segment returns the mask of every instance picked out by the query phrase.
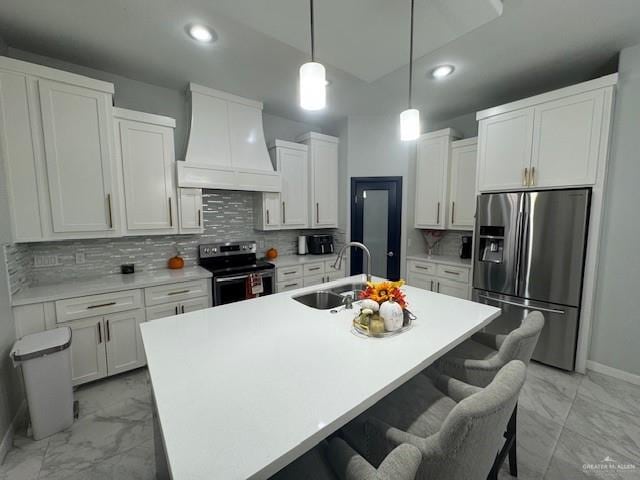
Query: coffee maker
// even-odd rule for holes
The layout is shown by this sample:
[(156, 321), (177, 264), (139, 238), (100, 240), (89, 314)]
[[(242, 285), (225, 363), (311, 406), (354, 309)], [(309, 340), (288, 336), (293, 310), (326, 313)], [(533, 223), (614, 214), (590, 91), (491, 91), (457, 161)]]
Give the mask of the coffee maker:
[(473, 237), (469, 235), (469, 236), (461, 236), (460, 258), (465, 259), (470, 259), (472, 255), (472, 249)]

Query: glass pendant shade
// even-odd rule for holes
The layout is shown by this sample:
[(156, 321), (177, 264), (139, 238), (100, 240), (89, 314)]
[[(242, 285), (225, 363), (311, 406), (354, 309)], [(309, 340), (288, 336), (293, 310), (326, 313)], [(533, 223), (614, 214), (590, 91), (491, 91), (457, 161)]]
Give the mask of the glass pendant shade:
[(320, 110), (325, 108), (326, 104), (326, 72), (325, 68), (322, 64), (315, 62), (309, 62), (302, 65), (299, 70), (300, 106), (306, 110)]
[(416, 140), (420, 134), (420, 112), (416, 109), (406, 109), (400, 115), (400, 136), (402, 141), (409, 141)]

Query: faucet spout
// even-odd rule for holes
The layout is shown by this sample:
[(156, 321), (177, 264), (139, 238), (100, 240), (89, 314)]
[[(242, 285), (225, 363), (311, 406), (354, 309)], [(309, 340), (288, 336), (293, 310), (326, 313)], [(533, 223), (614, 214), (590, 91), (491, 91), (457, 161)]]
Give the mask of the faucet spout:
[(357, 242), (349, 242), (343, 246), (338, 254), (338, 256), (333, 266), (336, 269), (340, 270), (342, 265), (343, 258), (345, 253), (349, 248), (354, 247), (359, 248), (363, 251), (367, 258), (366, 267), (366, 277), (368, 282), (372, 282), (372, 274), (371, 276), (372, 265), (371, 254), (369, 250), (363, 243)]

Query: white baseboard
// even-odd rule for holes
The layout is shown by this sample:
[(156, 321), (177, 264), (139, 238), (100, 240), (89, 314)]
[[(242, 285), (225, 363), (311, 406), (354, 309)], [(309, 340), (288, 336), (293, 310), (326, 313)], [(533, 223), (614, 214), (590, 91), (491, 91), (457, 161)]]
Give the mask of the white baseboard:
[(597, 373), (599, 373), (623, 380), (636, 385), (640, 385), (640, 375), (638, 375), (601, 364), (590, 360), (587, 360), (587, 369), (591, 370)]
[(6, 456), (12, 448), (13, 444), (14, 433), (19, 423), (24, 417), (26, 413), (26, 401), (23, 401), (17, 412), (4, 435), (0, 444), (0, 464), (3, 463)]

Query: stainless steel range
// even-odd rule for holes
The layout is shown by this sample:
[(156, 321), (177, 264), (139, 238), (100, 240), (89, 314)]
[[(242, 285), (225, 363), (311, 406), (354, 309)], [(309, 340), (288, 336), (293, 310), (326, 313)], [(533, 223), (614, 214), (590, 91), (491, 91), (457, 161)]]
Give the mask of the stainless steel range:
[[(256, 258), (256, 241), (248, 241), (244, 242), (233, 242), (205, 244), (199, 246), (199, 265), (212, 272), (213, 305), (216, 306), (274, 293), (274, 265)], [(252, 283), (257, 281), (259, 285), (260, 293), (251, 293)]]

